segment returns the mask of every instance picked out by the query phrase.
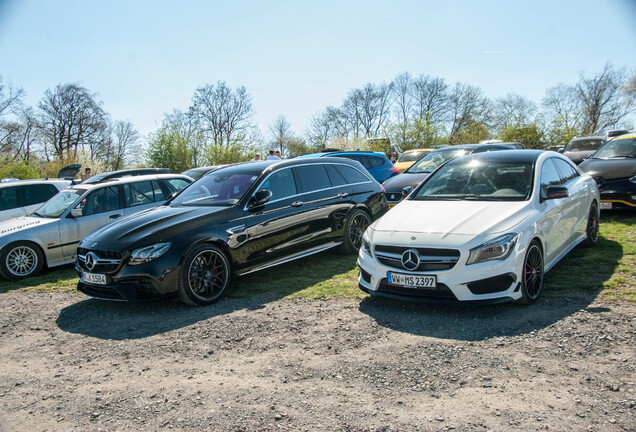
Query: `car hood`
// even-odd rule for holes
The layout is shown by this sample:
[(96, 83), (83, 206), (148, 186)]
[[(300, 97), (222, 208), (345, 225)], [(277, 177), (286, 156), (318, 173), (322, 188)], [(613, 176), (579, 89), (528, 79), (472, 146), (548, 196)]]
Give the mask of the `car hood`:
[(574, 162), (578, 164), (591, 154), (595, 153), (596, 150), (584, 150), (582, 151), (568, 151), (564, 152), (564, 155)]
[(382, 185), (387, 192), (401, 192), (404, 187), (411, 186), (415, 186), (419, 185), (422, 181), (430, 175), (430, 173), (403, 173), (392, 177), (385, 181)]
[(229, 207), (193, 206), (159, 206), (129, 216), (100, 228), (85, 237), (82, 242), (83, 247), (93, 247), (98, 244), (102, 247), (113, 248), (117, 250), (124, 249), (139, 242), (148, 244), (165, 241), (173, 241), (181, 234), (186, 235), (186, 231), (199, 230), (203, 232), (219, 219), (218, 215)]
[(455, 201), (423, 201), (405, 200), (389, 211), (380, 219), (373, 224), (371, 228), (378, 232), (397, 232), (424, 233), (448, 235), (452, 234), (472, 236), (487, 233), (493, 234), (510, 230), (528, 217), (528, 201), (513, 202)]
[(629, 178), (636, 175), (636, 159), (632, 158), (618, 159), (596, 159), (592, 158), (584, 161), (579, 165), (580, 170), (593, 177), (601, 177), (606, 180)]
[(58, 218), (43, 218), (26, 216), (24, 217), (16, 217), (0, 223), (0, 237), (5, 236), (37, 227), (57, 222)]

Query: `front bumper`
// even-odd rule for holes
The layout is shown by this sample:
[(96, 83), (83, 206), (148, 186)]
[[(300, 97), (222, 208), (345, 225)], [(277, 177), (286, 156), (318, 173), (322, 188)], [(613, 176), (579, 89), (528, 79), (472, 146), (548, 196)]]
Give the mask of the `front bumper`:
[(626, 180), (622, 181), (613, 183), (609, 182), (599, 186), (601, 202), (601, 209), (623, 209), (627, 208), (632, 209), (636, 209), (636, 184)]
[[(358, 280), (360, 289), (370, 294), (408, 300), (425, 302), (446, 303), (468, 302), (473, 303), (498, 303), (515, 300), (521, 297), (520, 284), (522, 273), (524, 253), (516, 250), (505, 261), (495, 261), (464, 266), (465, 258), (461, 258), (452, 269), (427, 272), (412, 272), (383, 265), (360, 249), (357, 263), (360, 269)], [(437, 280), (436, 288), (418, 288), (404, 287), (388, 284), (387, 272), (415, 275), (435, 275)]]

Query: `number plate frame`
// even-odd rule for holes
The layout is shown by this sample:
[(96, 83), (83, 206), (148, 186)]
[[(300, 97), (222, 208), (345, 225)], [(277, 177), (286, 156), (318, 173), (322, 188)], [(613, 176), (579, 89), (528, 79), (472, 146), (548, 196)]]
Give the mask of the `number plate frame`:
[(612, 209), (613, 205), (612, 202), (605, 202), (601, 201), (600, 204), (600, 209), (607, 210), (608, 210)]
[(389, 284), (403, 287), (414, 288), (420, 288), (437, 289), (437, 282), (436, 275), (413, 275), (389, 272), (387, 274), (387, 279)]
[(87, 272), (83, 272), (81, 280), (86, 283), (98, 285), (106, 285), (107, 283), (107, 276), (104, 274), (96, 274)]

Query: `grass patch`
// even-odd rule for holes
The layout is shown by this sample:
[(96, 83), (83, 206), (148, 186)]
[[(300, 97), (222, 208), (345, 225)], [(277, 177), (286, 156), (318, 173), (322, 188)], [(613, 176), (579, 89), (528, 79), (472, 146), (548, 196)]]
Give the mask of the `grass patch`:
[[(600, 238), (598, 244), (592, 248), (577, 247), (546, 275), (544, 295), (559, 296), (571, 290), (578, 289), (601, 293), (608, 299), (636, 302), (636, 212), (603, 212), (601, 216)], [(234, 279), (227, 293), (227, 297), (245, 297), (266, 293), (276, 297), (311, 299), (323, 299), (340, 298), (361, 299), (369, 296), (357, 288), (357, 277), (356, 256), (344, 256), (332, 250)], [(45, 271), (39, 276), (16, 282), (0, 280), (0, 294), (11, 291), (70, 292), (76, 289), (78, 278), (72, 266)]]

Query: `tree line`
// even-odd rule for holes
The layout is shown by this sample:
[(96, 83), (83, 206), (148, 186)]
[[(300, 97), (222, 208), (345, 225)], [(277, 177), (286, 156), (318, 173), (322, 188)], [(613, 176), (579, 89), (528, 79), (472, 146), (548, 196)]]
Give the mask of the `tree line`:
[(53, 174), (64, 164), (78, 162), (105, 171), (137, 165), (168, 167), (175, 173), (189, 168), (248, 160), (255, 154), (276, 148), (286, 157), (332, 147), (347, 149), (363, 148), (366, 137), (385, 136), (405, 149), (477, 142), (487, 139), (522, 142), (528, 148), (548, 148), (565, 144), (573, 137), (600, 133), (603, 129), (627, 127), (636, 106), (636, 75), (609, 64), (591, 78), (581, 74), (577, 83), (557, 85), (547, 90), (540, 105), (514, 92), (492, 100), (477, 86), (465, 83), (448, 83), (444, 78), (425, 75), (399, 74), (389, 83), (369, 83), (349, 91), (339, 106), (327, 106), (311, 118), (307, 130), (300, 135), (294, 133), (285, 115), (281, 113), (263, 134), (255, 123), (252, 97), (244, 86), (232, 88), (222, 81), (197, 87), (187, 109), (165, 114), (160, 127), (149, 135), (144, 146), (138, 132), (130, 121), (113, 121), (96, 94), (76, 83), (61, 84), (45, 92), (37, 107), (25, 106), (23, 90), (4, 85), (0, 76), (0, 177), (30, 177)]

